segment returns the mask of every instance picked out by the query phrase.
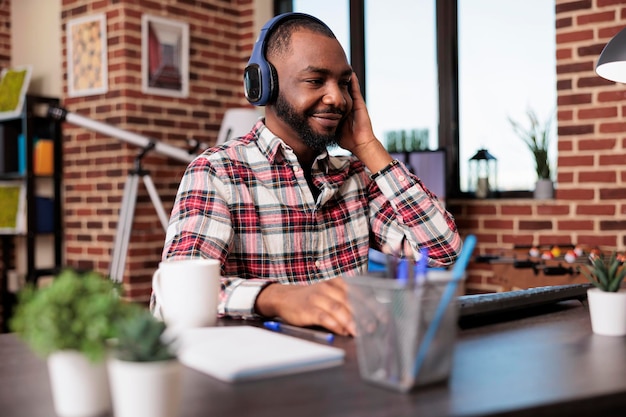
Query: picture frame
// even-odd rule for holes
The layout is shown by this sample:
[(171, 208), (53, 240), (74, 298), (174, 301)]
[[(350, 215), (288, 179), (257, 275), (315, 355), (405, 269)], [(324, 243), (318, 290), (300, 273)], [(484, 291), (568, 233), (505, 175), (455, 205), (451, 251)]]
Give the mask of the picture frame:
[(3, 69), (0, 73), (0, 120), (6, 120), (19, 117), (22, 112), (24, 103), (32, 74), (32, 66), (27, 65)]
[(5, 234), (20, 234), (26, 232), (26, 191), (23, 183), (14, 181), (0, 181), (0, 235)]
[(188, 23), (145, 14), (142, 17), (142, 93), (184, 98), (189, 96), (189, 27)]
[(108, 91), (108, 72), (106, 15), (102, 13), (69, 20), (66, 31), (67, 43), (67, 65), (68, 71), (67, 75), (68, 97), (77, 97), (104, 94)]

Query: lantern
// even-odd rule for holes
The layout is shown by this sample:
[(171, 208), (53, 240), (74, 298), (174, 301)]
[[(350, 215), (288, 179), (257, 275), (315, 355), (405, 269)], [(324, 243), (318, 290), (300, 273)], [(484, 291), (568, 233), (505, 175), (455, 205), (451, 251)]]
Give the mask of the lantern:
[(483, 148), (478, 150), (475, 155), (470, 158), (469, 163), (468, 188), (469, 192), (474, 194), (476, 198), (484, 198), (496, 196), (497, 186), (497, 160), (488, 150)]

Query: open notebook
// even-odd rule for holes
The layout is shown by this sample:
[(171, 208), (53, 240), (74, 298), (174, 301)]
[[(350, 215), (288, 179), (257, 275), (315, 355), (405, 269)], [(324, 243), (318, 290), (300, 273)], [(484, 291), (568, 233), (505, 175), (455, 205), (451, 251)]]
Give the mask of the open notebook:
[(184, 365), (223, 381), (230, 382), (259, 379), (320, 369), (337, 366), (343, 363), (345, 353), (342, 349), (250, 326), (234, 326), (230, 327), (213, 327), (188, 330), (182, 335), (179, 351), (179, 359)]

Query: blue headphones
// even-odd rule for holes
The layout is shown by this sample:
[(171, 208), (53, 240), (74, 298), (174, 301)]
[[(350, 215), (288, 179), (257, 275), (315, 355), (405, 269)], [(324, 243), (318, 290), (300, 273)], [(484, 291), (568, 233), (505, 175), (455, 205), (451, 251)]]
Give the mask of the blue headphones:
[(327, 27), (325, 23), (313, 16), (302, 13), (290, 12), (276, 16), (267, 22), (262, 28), (258, 38), (254, 45), (252, 53), (244, 72), (244, 91), (246, 99), (252, 104), (258, 106), (264, 106), (276, 99), (278, 91), (278, 79), (275, 68), (266, 58), (266, 38), (271, 31), (282, 22), (286, 20), (299, 17), (303, 17), (319, 23)]

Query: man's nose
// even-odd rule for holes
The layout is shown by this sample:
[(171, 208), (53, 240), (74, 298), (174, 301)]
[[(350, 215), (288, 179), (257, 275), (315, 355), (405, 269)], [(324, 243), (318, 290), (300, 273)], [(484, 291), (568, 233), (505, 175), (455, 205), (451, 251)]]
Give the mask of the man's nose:
[(322, 100), (325, 105), (333, 106), (344, 110), (347, 102), (346, 96), (348, 95), (348, 91), (337, 83), (329, 83), (326, 88), (326, 90)]

